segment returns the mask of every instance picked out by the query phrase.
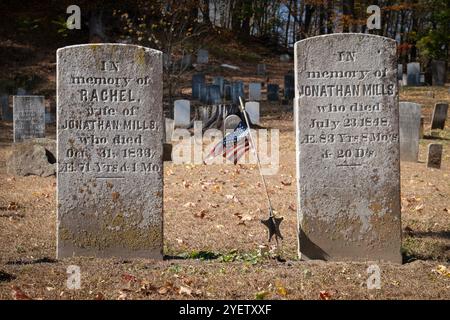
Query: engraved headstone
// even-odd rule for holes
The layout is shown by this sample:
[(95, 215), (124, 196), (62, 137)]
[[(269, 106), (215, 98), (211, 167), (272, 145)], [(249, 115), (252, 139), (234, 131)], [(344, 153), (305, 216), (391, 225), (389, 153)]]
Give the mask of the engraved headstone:
[(410, 86), (418, 86), (420, 83), (420, 63), (416, 62), (412, 62), (407, 64), (407, 85)]
[(295, 43), (296, 96), (294, 103), (295, 123), (296, 127), (299, 237), (299, 254), (301, 259), (344, 260), (381, 260), (401, 262), (400, 177), (400, 157), (398, 117), (396, 42), (388, 38), (372, 35), (356, 34), (337, 34), (313, 37)]
[(200, 99), (200, 93), (201, 87), (205, 85), (205, 75), (202, 73), (197, 73), (199, 74), (194, 74), (192, 77), (192, 98), (195, 99)]
[(270, 101), (278, 101), (279, 99), (279, 85), (277, 84), (267, 84), (267, 100)]
[(448, 104), (446, 103), (436, 103), (433, 111), (432, 118), (432, 122), (431, 129), (439, 129), (443, 130), (445, 127), (445, 122), (447, 117), (448, 109)]
[(208, 58), (208, 51), (204, 49), (199, 49), (197, 52), (197, 63), (200, 64), (207, 64), (209, 59)]
[(421, 105), (419, 104), (408, 102), (399, 102), (399, 119), (400, 147), (400, 159), (403, 161), (409, 161), (416, 162), (418, 161), (419, 147), (420, 129), (421, 117)]
[(234, 115), (234, 114), (226, 117), (224, 124), (224, 130), (233, 130), (238, 126), (241, 121), (241, 119), (238, 115)]
[(44, 96), (13, 96), (13, 115), (14, 137), (14, 142), (20, 142), (26, 140), (26, 139), (41, 138), (45, 137), (45, 115)]
[(427, 167), (432, 168), (440, 169), (441, 165), (443, 146), (442, 144), (429, 144), (428, 146), (427, 163)]
[(250, 102), (251, 101), (260, 101), (261, 99), (261, 83), (250, 83), (249, 86), (249, 94), (248, 94)]
[(245, 103), (245, 109), (249, 117), (250, 122), (253, 124), (260, 124), (260, 106), (259, 102), (250, 101)]
[(190, 101), (188, 100), (181, 99), (179, 100), (175, 100), (174, 103), (174, 126), (178, 128), (185, 128), (189, 127), (190, 123)]
[(288, 74), (284, 76), (284, 98), (287, 100), (291, 100), (293, 99), (295, 94), (294, 89), (295, 89), (294, 80), (294, 75), (292, 74)]
[(163, 247), (163, 155), (164, 121), (162, 103), (162, 52), (140, 46), (119, 44), (91, 44), (71, 46), (57, 49), (57, 76), (58, 120), (57, 127), (58, 149), (58, 185), (57, 258), (82, 256), (161, 259)]
[(431, 65), (432, 73), (432, 82), (433, 86), (443, 86), (445, 85), (446, 75), (446, 63), (445, 61), (437, 60), (433, 60)]

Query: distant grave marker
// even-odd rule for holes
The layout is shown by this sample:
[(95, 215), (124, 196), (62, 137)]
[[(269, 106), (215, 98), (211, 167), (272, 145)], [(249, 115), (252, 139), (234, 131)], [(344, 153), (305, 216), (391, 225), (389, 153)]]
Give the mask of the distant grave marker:
[(45, 138), (45, 115), (44, 96), (13, 96), (13, 115), (14, 137), (14, 142), (20, 142), (27, 139), (40, 138)]

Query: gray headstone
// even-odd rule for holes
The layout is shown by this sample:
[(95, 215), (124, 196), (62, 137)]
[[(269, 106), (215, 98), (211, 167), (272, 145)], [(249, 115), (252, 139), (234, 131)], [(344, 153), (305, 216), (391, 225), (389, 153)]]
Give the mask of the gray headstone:
[(181, 68), (184, 69), (188, 68), (192, 66), (192, 56), (191, 54), (187, 54), (183, 56), (181, 60)]
[(420, 83), (420, 63), (416, 62), (412, 62), (407, 64), (407, 85), (410, 86), (418, 86)]
[(40, 138), (45, 138), (45, 115), (44, 96), (13, 96), (13, 108), (14, 142), (20, 142), (27, 139)]
[(445, 127), (445, 122), (447, 117), (448, 109), (448, 104), (446, 103), (436, 103), (433, 111), (432, 118), (432, 122), (431, 129), (439, 129), (443, 130)]
[(119, 44), (90, 44), (71, 46), (57, 49), (57, 73), (58, 121), (57, 126), (58, 148), (58, 219), (57, 223), (58, 229), (57, 254), (58, 258), (77, 256), (113, 257), (128, 258), (162, 258), (163, 242), (163, 146), (164, 130), (162, 100), (162, 52), (140, 46)]
[(277, 84), (267, 84), (267, 100), (270, 101), (278, 101), (279, 99), (279, 85)]
[(295, 92), (294, 93), (295, 88), (294, 79), (294, 75), (292, 74), (288, 74), (284, 76), (284, 98), (288, 100), (292, 100), (294, 98)]
[(218, 85), (208, 85), (207, 88), (207, 103), (210, 104), (215, 105), (220, 104), (222, 100), (221, 97), (220, 90), (220, 86)]
[(398, 71), (397, 78), (398, 80), (402, 80), (403, 74), (403, 66), (402, 64), (398, 64)]
[(233, 130), (238, 126), (241, 121), (240, 117), (236, 115), (230, 115), (226, 117), (224, 125), (224, 130)]
[(200, 92), (200, 96), (199, 100), (204, 103), (207, 103), (208, 99), (208, 86), (207, 84), (203, 84), (199, 87)]
[(420, 129), (421, 117), (421, 105), (419, 104), (408, 102), (399, 102), (399, 115), (400, 149), (400, 159), (404, 161), (418, 162), (419, 148)]
[(215, 76), (217, 77), (213, 77), (213, 83), (214, 85), (218, 85), (220, 89), (220, 95), (223, 99), (224, 95), (224, 87), (225, 81), (224, 77), (220, 76)]
[(9, 99), (8, 95), (4, 95), (0, 96), (0, 101), (2, 112), (2, 120), (7, 121), (13, 121), (13, 113), (11, 109), (9, 107)]
[(427, 163), (427, 167), (432, 168), (440, 169), (441, 165), (443, 146), (442, 144), (429, 144), (428, 146)]
[(446, 77), (446, 62), (444, 61), (437, 60), (433, 60), (431, 65), (432, 69), (432, 82), (433, 86), (443, 86), (445, 85)]
[(259, 102), (250, 101), (245, 103), (245, 109), (248, 115), (249, 119), (252, 124), (260, 124), (260, 106)]
[(248, 96), (250, 101), (260, 101), (261, 99), (261, 83), (250, 83), (249, 86), (249, 94)]
[(266, 73), (266, 64), (258, 64), (257, 67), (257, 75), (264, 76)]
[(207, 64), (209, 59), (208, 58), (208, 51), (204, 49), (199, 49), (197, 53), (197, 63), (200, 64)]
[(197, 73), (199, 74), (194, 74), (192, 77), (192, 98), (195, 99), (200, 99), (200, 95), (201, 87), (205, 85), (205, 75), (201, 73)]
[(239, 104), (239, 97), (242, 97), (242, 99), (245, 99), (244, 92), (244, 83), (241, 81), (231, 82), (231, 100), (233, 104)]
[(295, 43), (296, 97), (294, 103), (296, 132), (298, 185), (299, 254), (302, 259), (343, 260), (381, 260), (401, 262), (400, 179), (398, 121), (396, 42), (388, 38), (372, 35), (356, 34), (336, 34), (313, 37)]
[(182, 99), (180, 100), (175, 100), (174, 103), (174, 126), (178, 128), (188, 128), (190, 124), (190, 102), (191, 101)]

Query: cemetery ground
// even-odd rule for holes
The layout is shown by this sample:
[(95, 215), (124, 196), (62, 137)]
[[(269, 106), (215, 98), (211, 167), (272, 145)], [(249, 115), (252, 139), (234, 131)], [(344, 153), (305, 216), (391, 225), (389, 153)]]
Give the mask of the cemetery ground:
[[(280, 165), (278, 173), (267, 177), (269, 191), (276, 213), (284, 218), (281, 228), (284, 239), (279, 250), (279, 259), (273, 242), (268, 245), (266, 231), (260, 221), (267, 213), (265, 197), (256, 165), (177, 165), (165, 161), (164, 174), (164, 261), (76, 258), (55, 260), (56, 244), (56, 180), (54, 176), (45, 178), (35, 176), (17, 177), (7, 175), (5, 161), (11, 149), (13, 123), (0, 122), (0, 299), (238, 299), (450, 299), (450, 123), (447, 119), (446, 130), (430, 130), (431, 112), (436, 101), (450, 101), (448, 88), (417, 87), (401, 89), (400, 100), (420, 103), (425, 120), (425, 138), (420, 140), (419, 163), (401, 162), (402, 241), (403, 264), (379, 263), (381, 274), (381, 289), (367, 290), (367, 268), (372, 263), (340, 262), (300, 262), (297, 257), (295, 163), (295, 142), (292, 110), (277, 104), (262, 103), (262, 127), (280, 129)], [(441, 143), (445, 146), (441, 170), (426, 168), (426, 148), (429, 143)], [(66, 271), (69, 264), (81, 267), (81, 290), (69, 290), (66, 285), (67, 277)], [(55, 126), (47, 130), (47, 137), (55, 138)]]

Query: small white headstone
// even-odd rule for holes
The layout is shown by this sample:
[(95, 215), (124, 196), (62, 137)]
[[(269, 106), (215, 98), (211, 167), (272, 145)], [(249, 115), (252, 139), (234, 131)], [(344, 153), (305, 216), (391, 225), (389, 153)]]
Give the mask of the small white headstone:
[(182, 99), (183, 100), (175, 100), (174, 105), (174, 123), (175, 127), (187, 128), (190, 124), (190, 102), (191, 101)]
[(260, 103), (258, 102), (251, 101), (245, 103), (245, 109), (249, 117), (250, 122), (253, 124), (259, 124), (260, 122)]
[(249, 86), (249, 100), (254, 101), (260, 101), (261, 99), (261, 83), (250, 83)]

